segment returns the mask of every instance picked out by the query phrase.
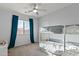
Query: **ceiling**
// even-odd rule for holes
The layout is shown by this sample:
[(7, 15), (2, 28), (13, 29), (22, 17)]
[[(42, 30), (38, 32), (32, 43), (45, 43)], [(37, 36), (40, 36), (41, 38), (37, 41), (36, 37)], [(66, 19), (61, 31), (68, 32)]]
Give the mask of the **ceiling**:
[[(31, 10), (33, 8), (32, 4), (34, 3), (1, 3), (0, 5), (0, 9), (2, 7), (6, 9), (10, 9), (18, 12), (26, 15), (37, 16), (35, 13), (25, 13), (25, 11)], [(39, 3), (38, 5), (39, 9), (45, 9), (47, 11), (42, 11), (40, 12), (39, 10), (39, 14), (38, 17), (39, 17), (43, 16), (47, 14), (55, 11), (68, 6), (72, 4), (70, 3), (71, 4), (67, 3)]]

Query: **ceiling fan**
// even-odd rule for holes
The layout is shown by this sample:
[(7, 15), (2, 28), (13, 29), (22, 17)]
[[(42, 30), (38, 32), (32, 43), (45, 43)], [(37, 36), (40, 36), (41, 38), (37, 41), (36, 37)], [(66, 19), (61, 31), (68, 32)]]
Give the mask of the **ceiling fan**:
[(44, 9), (39, 9), (39, 6), (40, 4), (35, 3), (30, 5), (33, 6), (32, 10), (25, 11), (25, 13), (32, 13), (30, 12), (37, 14), (35, 15), (39, 15), (39, 11), (47, 11)]

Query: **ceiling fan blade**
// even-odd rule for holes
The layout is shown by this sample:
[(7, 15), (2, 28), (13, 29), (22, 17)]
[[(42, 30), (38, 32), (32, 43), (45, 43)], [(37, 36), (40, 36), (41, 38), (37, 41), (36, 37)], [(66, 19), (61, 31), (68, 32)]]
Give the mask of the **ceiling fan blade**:
[(32, 10), (28, 10), (30, 11), (25, 11), (25, 13), (29, 13), (34, 11)]
[(33, 10), (34, 9), (38, 9), (38, 4), (36, 3), (35, 2)]
[(38, 14), (40, 13), (36, 12), (37, 15), (40, 15)]
[(35, 2), (34, 5), (35, 8), (37, 6)]
[(48, 11), (45, 9), (38, 9), (38, 11)]

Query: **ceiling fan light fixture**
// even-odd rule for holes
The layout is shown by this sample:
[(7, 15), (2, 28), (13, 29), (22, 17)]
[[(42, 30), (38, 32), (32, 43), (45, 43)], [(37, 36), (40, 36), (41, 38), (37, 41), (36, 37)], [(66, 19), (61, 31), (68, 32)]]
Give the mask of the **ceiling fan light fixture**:
[(37, 9), (38, 9), (38, 6), (34, 7)]
[(35, 13), (39, 11), (35, 10), (33, 10), (34, 13), (35, 11)]

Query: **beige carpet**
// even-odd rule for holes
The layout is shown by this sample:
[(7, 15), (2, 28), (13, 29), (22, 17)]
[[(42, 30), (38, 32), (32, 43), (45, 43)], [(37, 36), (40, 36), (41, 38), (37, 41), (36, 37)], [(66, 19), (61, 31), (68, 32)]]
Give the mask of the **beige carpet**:
[(11, 56), (46, 56), (48, 54), (46, 54), (40, 50), (39, 45), (38, 43), (34, 43), (34, 44), (25, 45), (17, 47), (10, 49), (9, 48), (8, 55)]

